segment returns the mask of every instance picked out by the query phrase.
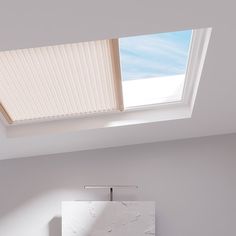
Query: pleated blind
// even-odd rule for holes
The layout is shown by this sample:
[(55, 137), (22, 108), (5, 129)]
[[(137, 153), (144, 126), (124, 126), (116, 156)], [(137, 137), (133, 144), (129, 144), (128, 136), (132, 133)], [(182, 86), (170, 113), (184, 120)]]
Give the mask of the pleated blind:
[(36, 48), (0, 52), (0, 97), (1, 109), (5, 115), (9, 123), (46, 118), (54, 118), (72, 116), (83, 116), (88, 114), (118, 111), (123, 110), (123, 106), (121, 86), (121, 80), (119, 64), (119, 52), (117, 40), (102, 40), (73, 44), (69, 44)]

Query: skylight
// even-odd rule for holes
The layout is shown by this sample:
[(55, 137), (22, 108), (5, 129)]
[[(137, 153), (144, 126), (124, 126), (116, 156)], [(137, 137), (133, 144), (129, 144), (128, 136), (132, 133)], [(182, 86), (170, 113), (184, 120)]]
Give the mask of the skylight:
[(119, 39), (122, 79), (124, 103), (124, 108), (136, 107), (155, 104), (180, 101), (182, 97), (183, 90), (191, 40), (192, 30), (185, 31), (173, 32), (122, 38)]
[[(160, 120), (160, 106), (152, 107), (155, 114), (151, 114), (149, 110), (144, 114), (137, 115), (137, 106), (142, 111), (145, 106), (148, 110), (150, 105), (162, 105), (166, 108), (177, 103), (187, 107), (188, 111), (185, 116), (191, 114), (210, 35), (211, 28), (164, 33), (95, 41), (41, 47), (6, 51), (0, 52), (0, 112), (8, 124), (29, 123), (33, 121), (64, 120), (69, 117), (91, 118), (86, 127), (94, 126), (93, 115), (110, 113), (110, 116), (102, 116), (96, 117), (97, 121), (96, 125), (112, 126), (123, 123), (128, 124)], [(171, 113), (167, 111), (168, 119)]]

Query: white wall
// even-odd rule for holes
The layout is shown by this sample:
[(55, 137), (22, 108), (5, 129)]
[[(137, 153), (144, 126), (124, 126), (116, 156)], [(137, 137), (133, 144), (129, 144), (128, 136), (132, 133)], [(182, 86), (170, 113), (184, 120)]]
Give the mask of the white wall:
[(157, 217), (157, 235), (164, 236), (211, 236), (236, 235), (236, 135), (228, 135), (177, 141), (97, 150), (48, 156), (0, 161), (0, 236), (60, 236), (60, 204), (62, 200), (107, 200), (108, 194), (102, 190), (84, 190), (82, 185), (93, 184), (135, 184), (139, 185), (139, 190), (120, 190), (115, 196), (117, 200), (155, 200)]

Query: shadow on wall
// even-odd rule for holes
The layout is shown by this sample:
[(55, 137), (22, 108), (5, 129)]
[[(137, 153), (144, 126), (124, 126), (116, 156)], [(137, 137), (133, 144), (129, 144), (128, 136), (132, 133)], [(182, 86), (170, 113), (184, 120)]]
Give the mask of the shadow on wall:
[(61, 217), (54, 217), (49, 223), (49, 236), (62, 236), (62, 231), (61, 227), (62, 219)]

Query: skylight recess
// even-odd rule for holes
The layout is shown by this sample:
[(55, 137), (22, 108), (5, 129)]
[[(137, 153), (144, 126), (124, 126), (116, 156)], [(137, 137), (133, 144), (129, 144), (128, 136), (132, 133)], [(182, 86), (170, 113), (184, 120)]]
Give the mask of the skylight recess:
[(188, 30), (186, 31), (172, 32), (121, 38), (119, 40), (120, 50), (121, 72), (122, 70), (124, 104), (125, 108), (136, 107), (140, 106), (180, 101), (182, 97), (183, 90), (191, 40), (192, 30)]
[[(35, 121), (62, 120), (66, 122), (68, 117), (86, 117), (86, 119), (79, 119), (81, 127), (107, 127), (119, 124), (133, 124), (158, 121), (162, 119), (171, 119), (170, 115), (176, 111), (172, 108), (181, 109), (172, 117), (187, 117), (191, 116), (202, 69), (211, 32), (211, 27), (206, 29), (190, 30), (175, 32), (154, 34), (112, 39), (42, 47), (7, 51), (0, 52), (0, 112), (8, 124), (33, 123)], [(93, 115), (110, 113), (110, 116), (99, 116), (94, 124)], [(163, 106), (166, 110), (160, 116)]]

